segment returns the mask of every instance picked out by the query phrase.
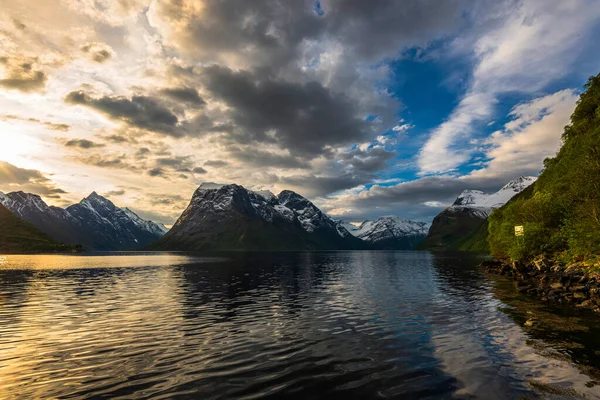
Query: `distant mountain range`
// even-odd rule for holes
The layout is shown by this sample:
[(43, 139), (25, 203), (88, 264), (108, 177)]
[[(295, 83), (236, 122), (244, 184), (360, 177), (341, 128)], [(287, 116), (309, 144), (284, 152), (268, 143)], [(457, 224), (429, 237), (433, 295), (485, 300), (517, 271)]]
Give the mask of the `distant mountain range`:
[(140, 249), (162, 237), (167, 230), (164, 226), (153, 222), (144, 220), (127, 208), (122, 209), (116, 206), (109, 200), (94, 192), (77, 204), (72, 205), (64, 209), (53, 206), (48, 206), (38, 195), (21, 192), (14, 192), (6, 194), (0, 192), (0, 203), (18, 217), (28, 222), (57, 241), (71, 245), (79, 245), (87, 250), (102, 251)]
[[(486, 245), (487, 230), (486, 219), (493, 209), (501, 206), (534, 182), (536, 177), (519, 177), (494, 194), (488, 194), (474, 190), (464, 190), (453, 204), (434, 218), (432, 225), (395, 216), (386, 216), (356, 224), (333, 220), (305, 197), (287, 189), (276, 195), (268, 191), (253, 191), (236, 184), (203, 183), (195, 192), (188, 206), (171, 229), (141, 218), (128, 208), (119, 208), (110, 201), (94, 192), (79, 202), (66, 208), (49, 206), (37, 195), (22, 192), (0, 193), (0, 204), (31, 228), (37, 228), (49, 241), (49, 248), (55, 247), (58, 242), (73, 246), (78, 245), (87, 250), (102, 251), (147, 249), (154, 250), (286, 250), (407, 249), (448, 250), (483, 250), (472, 246)], [(37, 237), (43, 238), (32, 231), (31, 237)]]
[(338, 221), (338, 225), (344, 227), (354, 236), (368, 243), (372, 249), (399, 250), (407, 250), (414, 249), (427, 236), (430, 224), (423, 222), (417, 222), (396, 216), (383, 216), (374, 221), (364, 221), (360, 225), (356, 225), (342, 221)]
[(464, 190), (458, 197), (453, 204), (444, 210), (434, 218), (427, 236), (423, 242), (419, 245), (417, 249), (432, 250), (446, 250), (485, 251), (487, 244), (487, 218), (493, 209), (501, 207), (517, 194), (524, 190), (536, 181), (537, 177), (527, 176), (522, 176), (506, 184), (498, 191), (492, 194), (487, 194), (477, 190)]

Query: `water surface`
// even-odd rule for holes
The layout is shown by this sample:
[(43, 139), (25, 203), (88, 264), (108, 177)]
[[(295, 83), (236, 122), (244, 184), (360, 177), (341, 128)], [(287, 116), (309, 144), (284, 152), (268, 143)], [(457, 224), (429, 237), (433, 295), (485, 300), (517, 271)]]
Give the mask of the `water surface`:
[(0, 256), (0, 398), (124, 398), (300, 398), (471, 398), (494, 399), (533, 398), (600, 398), (600, 318), (593, 313), (548, 305), (516, 293), (512, 282), (484, 276), (477, 266), (477, 256), (384, 251), (380, 252), (244, 253), (203, 255), (167, 254), (131, 254), (88, 256)]

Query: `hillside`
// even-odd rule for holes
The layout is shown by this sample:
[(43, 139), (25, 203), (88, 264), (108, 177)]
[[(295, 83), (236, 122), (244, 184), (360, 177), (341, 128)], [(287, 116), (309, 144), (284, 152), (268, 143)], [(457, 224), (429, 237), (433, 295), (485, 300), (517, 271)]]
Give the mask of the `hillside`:
[(73, 247), (62, 244), (54, 240), (48, 235), (44, 233), (34, 226), (18, 217), (0, 203), (0, 253), (8, 254), (21, 253), (30, 253), (61, 252), (72, 251)]
[(426, 238), (417, 248), (422, 250), (441, 251), (461, 251), (488, 252), (487, 235), (488, 226), (487, 219), (494, 209), (500, 207), (516, 195), (523, 191), (536, 181), (536, 177), (529, 177), (521, 176), (509, 182), (495, 193), (487, 194), (477, 190), (465, 190), (460, 194), (452, 205), (444, 210), (434, 218)]
[[(566, 127), (562, 136), (563, 144), (556, 157), (545, 160), (543, 172), (531, 190), (525, 192), (491, 215), (489, 221), (489, 241), (492, 253), (498, 257), (510, 257), (514, 259), (525, 259), (541, 254), (560, 257), (566, 260), (579, 259), (595, 259), (600, 253), (600, 75), (590, 78), (571, 117), (571, 124)], [(514, 228), (517, 224), (524, 226), (525, 235), (517, 241), (514, 235)]]

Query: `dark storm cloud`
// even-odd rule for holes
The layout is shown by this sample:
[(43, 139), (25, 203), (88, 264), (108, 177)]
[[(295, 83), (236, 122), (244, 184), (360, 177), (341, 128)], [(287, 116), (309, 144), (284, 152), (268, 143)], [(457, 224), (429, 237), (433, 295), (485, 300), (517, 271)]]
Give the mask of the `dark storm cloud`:
[(69, 104), (86, 106), (102, 113), (114, 120), (123, 121), (131, 126), (162, 133), (171, 136), (181, 136), (181, 133), (177, 131), (178, 117), (156, 99), (148, 96), (134, 96), (130, 98), (122, 96), (105, 96), (98, 98), (93, 97), (83, 90), (70, 92), (64, 100)]
[(423, 45), (459, 26), (463, 12), (471, 7), (471, 1), (448, 0), (440, 2), (436, 0), (383, 0), (372, 2), (361, 0), (321, 0), (321, 12), (315, 12), (315, 0), (304, 0), (285, 2), (274, 0), (259, 0), (243, 2), (232, 0), (207, 0), (194, 9), (192, 2), (183, 0), (171, 0), (158, 3), (158, 12), (165, 21), (175, 28), (174, 39), (179, 46), (209, 60), (222, 56), (235, 55), (242, 56), (254, 65), (268, 65), (278, 69), (298, 58), (306, 41), (332, 38), (342, 43), (346, 49), (360, 57), (367, 58), (390, 56), (400, 51), (403, 44)]
[(346, 144), (365, 139), (369, 132), (369, 124), (357, 117), (354, 103), (343, 95), (334, 93), (316, 82), (301, 84), (277, 80), (265, 72), (234, 71), (228, 68), (215, 65), (204, 69), (201, 74), (207, 89), (216, 97), (225, 102), (231, 107), (230, 116), (242, 133), (235, 138), (241, 142), (257, 141), (277, 144), (295, 154), (314, 156), (328, 152), (325, 147)]
[(191, 171), (195, 174), (206, 174), (208, 171), (201, 167), (196, 167)]
[(250, 165), (256, 167), (270, 167), (283, 169), (290, 168), (306, 169), (310, 168), (310, 164), (304, 160), (291, 155), (285, 155), (249, 148), (234, 148), (229, 149), (229, 154), (232, 158), (242, 162), (247, 165)]
[(17, 90), (27, 93), (41, 91), (45, 88), (47, 77), (45, 72), (36, 69), (34, 59), (26, 58), (16, 58), (0, 57), (0, 67), (3, 67), (5, 72), (4, 74), (5, 78), (0, 79), (0, 87)]
[(69, 147), (74, 147), (84, 149), (88, 149), (104, 147), (106, 146), (86, 139), (71, 139), (69, 140), (64, 141), (64, 146)]
[(383, 169), (387, 166), (387, 162), (395, 156), (396, 152), (387, 150), (382, 147), (376, 147), (368, 150), (357, 149), (347, 152), (341, 154), (340, 157), (344, 164), (352, 166), (355, 170), (367, 172), (375, 172)]
[(161, 93), (174, 100), (178, 101), (185, 102), (193, 106), (198, 107), (205, 105), (206, 103), (199, 95), (197, 90), (195, 88), (181, 87), (171, 88), (162, 89)]
[(302, 194), (306, 196), (323, 196), (338, 191), (352, 188), (369, 182), (375, 177), (372, 175), (364, 175), (343, 174), (336, 176), (317, 176), (313, 175), (281, 177), (278, 182), (291, 187), (301, 188)]

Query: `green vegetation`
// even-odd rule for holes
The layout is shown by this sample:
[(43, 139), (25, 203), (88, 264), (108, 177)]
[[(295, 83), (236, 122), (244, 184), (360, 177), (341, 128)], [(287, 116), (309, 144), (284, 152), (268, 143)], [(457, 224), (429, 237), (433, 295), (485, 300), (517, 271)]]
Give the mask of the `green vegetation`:
[[(485, 228), (482, 230), (483, 225), (487, 226), (484, 219), (474, 214), (471, 210), (459, 208), (451, 210), (445, 210), (434, 218), (428, 237), (416, 247), (420, 250), (443, 251), (480, 251), (489, 252), (485, 238), (487, 235)], [(484, 237), (483, 245), (479, 244), (481, 234)]]
[(487, 218), (477, 230), (467, 237), (460, 245), (458, 249), (460, 251), (474, 252), (483, 253), (490, 253), (490, 248), (488, 242), (488, 232), (489, 224)]
[(49, 236), (41, 231), (33, 225), (21, 219), (8, 210), (4, 206), (0, 205), (0, 252), (5, 254), (16, 253), (30, 253), (61, 252), (74, 251), (75, 249), (71, 246), (65, 245), (54, 240)]
[[(590, 78), (571, 118), (571, 124), (566, 127), (562, 136), (563, 144), (556, 157), (545, 160), (542, 174), (534, 185), (514, 198), (503, 207), (493, 212), (489, 219), (489, 242), (492, 254), (498, 257), (509, 257), (513, 259), (528, 259), (541, 254), (554, 257), (565, 261), (576, 260), (594, 260), (600, 253), (600, 75)], [(523, 225), (525, 233), (523, 237), (515, 238), (514, 225)]]

